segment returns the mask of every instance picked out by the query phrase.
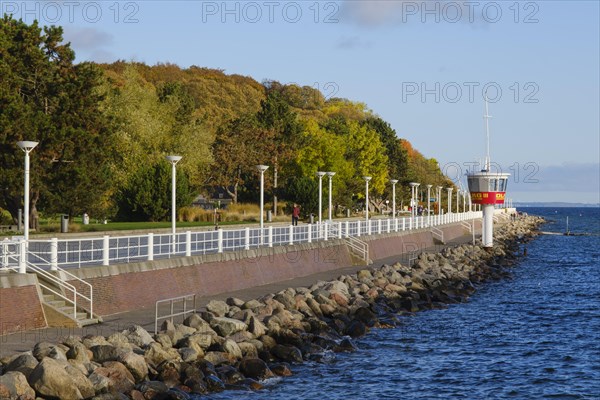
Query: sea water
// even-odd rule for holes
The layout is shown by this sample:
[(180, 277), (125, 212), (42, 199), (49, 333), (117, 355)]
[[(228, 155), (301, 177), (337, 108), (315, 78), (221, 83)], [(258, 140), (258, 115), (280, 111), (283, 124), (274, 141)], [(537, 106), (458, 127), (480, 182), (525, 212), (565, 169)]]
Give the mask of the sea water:
[(268, 382), (264, 390), (256, 392), (228, 391), (207, 396), (212, 399), (415, 399), (486, 399), (503, 398), (526, 399), (600, 399), (600, 208), (522, 208), (527, 213), (545, 217), (549, 222), (541, 227), (542, 231), (565, 233), (568, 215), (570, 233), (587, 233), (583, 236), (543, 235), (521, 247), (520, 253), (527, 249), (527, 254), (513, 267), (511, 279), (482, 284), (467, 303), (452, 305), (446, 309), (421, 312), (409, 317), (402, 317), (400, 327), (375, 330), (357, 341), (358, 351), (351, 354), (335, 354), (328, 363), (309, 363), (293, 366), (294, 376)]

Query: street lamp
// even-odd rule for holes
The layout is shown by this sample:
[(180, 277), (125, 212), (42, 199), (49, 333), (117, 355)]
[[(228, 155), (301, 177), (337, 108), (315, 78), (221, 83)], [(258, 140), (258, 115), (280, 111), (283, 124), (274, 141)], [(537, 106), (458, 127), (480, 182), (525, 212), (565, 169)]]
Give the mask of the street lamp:
[(450, 213), (452, 212), (451, 205), (452, 199), (451, 195), (452, 195), (453, 188), (449, 187), (448, 189), (447, 187), (448, 197), (448, 213)]
[(437, 196), (438, 202), (438, 215), (442, 216), (442, 205), (441, 201), (442, 201), (441, 197), (442, 195), (442, 191), (443, 187), (439, 186), (437, 186), (437, 190), (438, 194)]
[(390, 182), (392, 185), (393, 198), (392, 201), (392, 218), (396, 218), (396, 188), (395, 190), (396, 185), (398, 182), (399, 181), (395, 179), (391, 179)]
[(326, 172), (321, 171), (317, 171), (317, 175), (319, 178), (319, 186), (318, 197), (319, 195), (318, 220), (319, 224), (321, 224), (322, 220), (322, 179)]
[(260, 236), (261, 244), (263, 244), (264, 214), (264, 173), (269, 167), (265, 165), (257, 165), (256, 167), (261, 174), (260, 181)]
[(366, 211), (366, 220), (368, 224), (369, 216), (369, 181), (373, 178), (370, 176), (364, 176), (363, 179), (364, 179), (366, 183), (366, 187), (365, 191), (366, 195), (365, 207)]
[(419, 185), (419, 183), (414, 182), (410, 182), (409, 184), (411, 188), (411, 220), (414, 220), (415, 214), (416, 216), (415, 203), (415, 198), (417, 193), (417, 189)]
[(430, 216), (431, 212), (430, 211), (430, 203), (431, 197), (430, 192), (433, 185), (430, 184), (426, 185), (427, 189), (427, 207), (428, 225), (431, 225)]
[(30, 141), (20, 141), (16, 144), (25, 152), (24, 179), (24, 237), (25, 241), (28, 241), (29, 235), (29, 185), (30, 165), (30, 161), (29, 154), (38, 144), (38, 142)]
[(456, 213), (459, 213), (459, 205), (460, 201), (459, 200), (459, 196), (461, 192), (460, 188), (459, 188), (456, 193)]
[(326, 173), (329, 178), (329, 202), (328, 215), (329, 223), (332, 223), (332, 178), (335, 174), (335, 172), (326, 172)]
[(176, 165), (182, 158), (182, 156), (174, 155), (170, 155), (165, 157), (172, 165), (172, 209), (172, 233), (173, 237), (172, 244), (172, 249), (175, 253), (176, 240), (175, 236), (176, 232)]

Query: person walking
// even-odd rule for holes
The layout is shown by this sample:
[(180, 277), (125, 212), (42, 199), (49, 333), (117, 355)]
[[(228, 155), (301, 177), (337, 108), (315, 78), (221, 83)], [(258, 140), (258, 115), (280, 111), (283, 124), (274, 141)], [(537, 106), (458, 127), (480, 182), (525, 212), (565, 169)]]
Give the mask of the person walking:
[(293, 226), (297, 226), (300, 213), (300, 208), (295, 202), (293, 207), (292, 214), (292, 224)]

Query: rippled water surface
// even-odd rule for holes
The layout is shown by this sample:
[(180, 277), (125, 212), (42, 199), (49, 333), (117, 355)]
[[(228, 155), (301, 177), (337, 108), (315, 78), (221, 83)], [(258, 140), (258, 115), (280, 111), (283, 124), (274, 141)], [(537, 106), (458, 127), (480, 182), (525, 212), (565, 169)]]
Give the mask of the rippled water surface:
[(542, 227), (543, 231), (564, 232), (567, 215), (571, 232), (588, 232), (591, 236), (562, 236), (544, 235), (527, 244), (527, 255), (514, 269), (512, 279), (483, 285), (468, 303), (453, 305), (447, 309), (423, 312), (403, 319), (400, 328), (374, 331), (357, 342), (360, 350), (355, 353), (338, 355), (328, 364), (309, 363), (293, 367), (295, 376), (270, 382), (265, 390), (254, 393), (231, 391), (209, 397), (215, 399), (360, 399), (434, 399), (438, 398), (469, 399), (509, 398), (522, 399), (600, 399), (600, 235), (600, 208), (585, 208), (533, 209), (523, 209), (531, 214), (543, 216), (552, 221)]

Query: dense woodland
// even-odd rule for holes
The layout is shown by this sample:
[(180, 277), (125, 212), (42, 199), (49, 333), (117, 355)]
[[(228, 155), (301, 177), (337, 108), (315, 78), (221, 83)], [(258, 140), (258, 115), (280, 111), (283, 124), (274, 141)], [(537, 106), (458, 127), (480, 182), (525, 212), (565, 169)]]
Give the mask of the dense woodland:
[(441, 173), (435, 159), (426, 159), (365, 104), (340, 98), (325, 98), (320, 91), (308, 86), (283, 85), (275, 81), (258, 82), (252, 78), (195, 66), (185, 69), (168, 63), (150, 66), (141, 63), (117, 62), (112, 64), (76, 63), (74, 51), (62, 40), (62, 28), (28, 25), (5, 15), (0, 22), (0, 153), (2, 169), (0, 176), (0, 206), (16, 220), (17, 210), (23, 207), (23, 152), (15, 145), (18, 140), (39, 140), (39, 145), (31, 154), (31, 213), (80, 215), (84, 212), (102, 218), (157, 221), (168, 218), (170, 203), (170, 166), (165, 159), (166, 154), (178, 154), (184, 157), (177, 166), (178, 206), (189, 205), (197, 194), (209, 194), (218, 188), (227, 192), (237, 202), (257, 202), (259, 178), (255, 164), (269, 164), (265, 184), (267, 199), (277, 196), (281, 201), (300, 202), (308, 212), (316, 207), (317, 171), (334, 171), (333, 200), (338, 207), (364, 208), (364, 175), (370, 175), (370, 207), (376, 211), (391, 197), (389, 179), (399, 179), (397, 194), (399, 202), (410, 197), (409, 181), (448, 186), (452, 184)]

